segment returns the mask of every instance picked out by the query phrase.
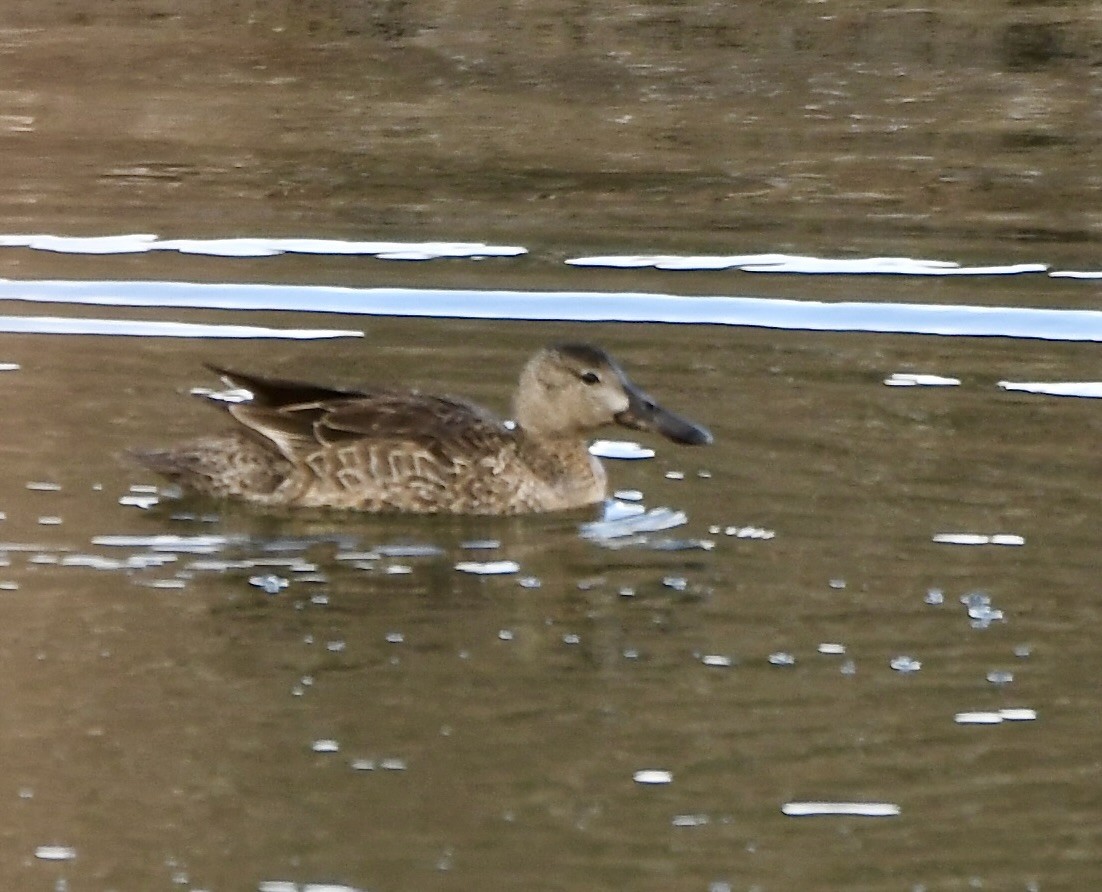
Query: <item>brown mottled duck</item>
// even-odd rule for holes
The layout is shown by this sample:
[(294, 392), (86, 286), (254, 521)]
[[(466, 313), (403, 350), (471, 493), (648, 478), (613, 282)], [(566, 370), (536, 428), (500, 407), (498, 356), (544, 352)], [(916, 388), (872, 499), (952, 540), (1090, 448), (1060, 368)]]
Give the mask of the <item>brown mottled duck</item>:
[(349, 390), (251, 375), (209, 365), (227, 384), (249, 391), (251, 398), (239, 403), (219, 402), (240, 427), (223, 435), (203, 437), (164, 449), (134, 450), (130, 455), (142, 465), (197, 493), (271, 506), (327, 507), (372, 512), (499, 514), (554, 511), (599, 503), (607, 494), (606, 470), (588, 450), (588, 437), (607, 424), (660, 433), (677, 444), (700, 445), (712, 442), (709, 431), (664, 409), (629, 380), (616, 362), (600, 348), (585, 344), (558, 344), (541, 349), (525, 364), (513, 400), (514, 423), (510, 425), (479, 406), (459, 398), (388, 388)]

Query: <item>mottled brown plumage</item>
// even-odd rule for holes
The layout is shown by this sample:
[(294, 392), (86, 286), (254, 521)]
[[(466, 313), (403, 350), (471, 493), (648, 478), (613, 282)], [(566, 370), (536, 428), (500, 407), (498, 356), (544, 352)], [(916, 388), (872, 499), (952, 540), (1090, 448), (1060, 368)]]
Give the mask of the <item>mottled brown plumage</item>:
[(609, 423), (661, 433), (675, 442), (696, 445), (712, 441), (708, 431), (661, 408), (631, 382), (606, 352), (586, 344), (561, 344), (540, 350), (524, 367), (514, 398), (515, 425), (509, 425), (480, 407), (461, 399), (393, 389), (345, 390), (249, 375), (211, 366), (228, 384), (248, 391), (252, 398), (240, 403), (221, 403), (242, 428), (222, 436), (206, 437), (162, 450), (136, 450), (131, 454), (141, 464), (197, 492), (260, 504), (427, 513), (511, 514), (566, 509), (602, 501), (607, 492), (604, 468), (588, 451), (588, 436)]

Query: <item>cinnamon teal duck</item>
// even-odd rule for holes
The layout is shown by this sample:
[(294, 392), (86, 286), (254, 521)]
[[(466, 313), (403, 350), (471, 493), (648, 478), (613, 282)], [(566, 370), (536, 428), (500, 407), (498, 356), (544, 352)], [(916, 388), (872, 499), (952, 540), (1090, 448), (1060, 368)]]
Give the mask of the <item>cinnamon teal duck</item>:
[(497, 514), (556, 511), (597, 503), (607, 496), (606, 470), (588, 450), (588, 437), (607, 424), (659, 433), (678, 444), (701, 445), (713, 441), (708, 430), (664, 409), (628, 379), (618, 364), (603, 350), (587, 344), (558, 344), (539, 350), (524, 366), (513, 400), (514, 423), (505, 422), (483, 408), (460, 398), (387, 388), (341, 389), (241, 373), (209, 365), (228, 384), (252, 395), (240, 403), (218, 402), (240, 426), (224, 435), (204, 437), (163, 449), (135, 450), (130, 454), (138, 463), (197, 493), (271, 506), (325, 507), (374, 512)]

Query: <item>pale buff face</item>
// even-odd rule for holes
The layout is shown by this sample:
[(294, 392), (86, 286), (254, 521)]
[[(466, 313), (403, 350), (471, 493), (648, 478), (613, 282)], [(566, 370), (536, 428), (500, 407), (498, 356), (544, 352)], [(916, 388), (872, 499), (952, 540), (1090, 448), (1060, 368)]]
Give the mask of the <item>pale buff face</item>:
[(514, 402), (514, 410), (518, 424), (527, 431), (547, 435), (584, 435), (603, 426), (615, 423), (616, 416), (629, 408), (630, 400), (627, 389), (630, 385), (621, 371), (610, 358), (594, 348), (551, 347), (541, 350), (528, 362), (522, 373)]
[(705, 429), (663, 408), (630, 381), (614, 360), (598, 348), (583, 344), (561, 344), (540, 350), (524, 368), (513, 403), (517, 422), (523, 430), (538, 436), (583, 438), (604, 425), (616, 424), (633, 429), (657, 432), (679, 444), (700, 445), (712, 442), (711, 434)]

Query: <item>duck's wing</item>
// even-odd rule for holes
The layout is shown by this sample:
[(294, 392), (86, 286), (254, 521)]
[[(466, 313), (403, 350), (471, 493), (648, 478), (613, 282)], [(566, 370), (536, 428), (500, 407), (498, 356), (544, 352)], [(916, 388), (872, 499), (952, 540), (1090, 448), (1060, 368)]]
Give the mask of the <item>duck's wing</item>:
[(255, 401), (228, 405), (227, 409), (234, 418), (256, 434), (271, 442), (282, 455), (292, 461), (297, 461), (321, 448), (358, 442), (369, 444), (415, 445), (435, 453), (446, 453), (465, 444), (499, 442), (509, 438), (512, 434), (499, 419), (480, 407), (460, 399), (405, 391), (379, 389), (356, 392), (355, 396), (326, 397), (301, 402), (266, 405)]
[(306, 382), (243, 373), (207, 363), (206, 367), (221, 377), (225, 383), (233, 387), (248, 390), (252, 394), (251, 405), (277, 408), (327, 400), (335, 400), (365, 396), (363, 391), (351, 389), (333, 388)]

